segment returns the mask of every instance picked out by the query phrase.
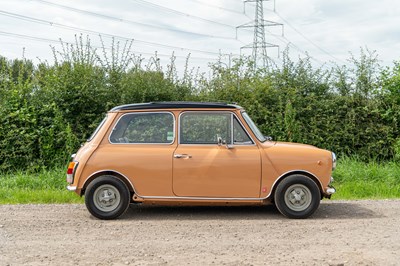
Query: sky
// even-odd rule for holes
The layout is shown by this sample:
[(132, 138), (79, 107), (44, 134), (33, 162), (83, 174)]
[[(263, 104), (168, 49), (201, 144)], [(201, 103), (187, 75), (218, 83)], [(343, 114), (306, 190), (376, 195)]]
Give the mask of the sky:
[[(151, 64), (151, 58), (156, 52), (164, 69), (169, 64), (173, 53), (178, 72), (182, 73), (187, 58), (190, 54), (189, 67), (198, 68), (205, 72), (210, 62), (216, 62), (219, 57), (223, 64), (229, 65), (230, 59), (243, 55), (251, 55), (252, 49), (242, 48), (253, 43), (253, 28), (236, 28), (253, 21), (255, 14), (255, 2), (238, 0), (70, 0), (0, 0), (0, 55), (9, 59), (24, 58), (31, 59), (35, 62), (46, 61), (52, 62), (54, 57), (51, 46), (57, 51), (63, 51), (60, 39), (65, 43), (74, 43), (77, 36), (89, 37), (92, 46), (97, 49), (99, 55), (103, 54), (102, 46), (106, 48), (105, 53), (110, 54), (114, 36), (114, 48), (119, 41), (121, 52), (125, 43), (131, 44), (131, 52), (144, 58), (144, 64)], [(264, 19), (283, 24), (283, 26), (267, 27), (265, 33), (266, 42), (280, 46), (267, 49), (268, 56), (278, 64), (282, 61), (282, 52), (288, 47), (292, 58), (304, 57), (307, 53), (316, 67), (329, 67), (335, 64), (346, 65), (351, 55), (359, 57), (361, 48), (376, 52), (382, 66), (392, 66), (394, 61), (400, 61), (400, 1), (390, 0), (305, 0), (299, 1), (287, 0), (263, 1), (264, 11)]]

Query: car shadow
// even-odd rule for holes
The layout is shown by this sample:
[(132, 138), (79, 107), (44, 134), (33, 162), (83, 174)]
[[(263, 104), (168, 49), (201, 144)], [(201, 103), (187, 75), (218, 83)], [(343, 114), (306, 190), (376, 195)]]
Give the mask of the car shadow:
[[(132, 219), (137, 220), (157, 220), (161, 219), (166, 220), (249, 220), (282, 219), (286, 219), (277, 209), (274, 205), (260, 206), (163, 206), (141, 205), (136, 205), (132, 204), (124, 215), (119, 219), (128, 220)], [(365, 207), (358, 202), (333, 202), (322, 201), (319, 208), (309, 219), (360, 219), (381, 218), (382, 216), (371, 209)]]
[(271, 219), (281, 219), (281, 215), (274, 205), (263, 206), (161, 206), (139, 205), (131, 205), (127, 211), (120, 219), (151, 220), (159, 219), (168, 220), (246, 220)]
[(322, 201), (319, 208), (312, 217), (315, 219), (360, 219), (383, 218), (382, 214), (378, 213), (374, 210), (365, 206), (361, 201), (353, 201), (355, 202), (347, 201)]

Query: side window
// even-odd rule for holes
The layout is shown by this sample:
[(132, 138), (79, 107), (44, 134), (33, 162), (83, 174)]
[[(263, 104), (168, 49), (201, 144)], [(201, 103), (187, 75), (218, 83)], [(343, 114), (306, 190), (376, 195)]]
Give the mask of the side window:
[(192, 112), (188, 112), (182, 114), (180, 118), (180, 144), (218, 144), (218, 138), (220, 138), (227, 143), (231, 145), (231, 114), (227, 113), (211, 113)]
[(89, 138), (89, 139), (86, 140), (89, 142), (96, 136), (96, 135), (99, 131), (106, 121), (108, 116), (106, 114), (106, 116), (98, 126), (96, 129)]
[(235, 116), (233, 124), (233, 138), (234, 144), (253, 144), (252, 140), (250, 138), (239, 122)]
[(169, 144), (174, 142), (174, 116), (170, 113), (133, 113), (129, 114), (123, 115), (117, 123), (110, 136), (110, 143), (123, 143), (164, 144)]

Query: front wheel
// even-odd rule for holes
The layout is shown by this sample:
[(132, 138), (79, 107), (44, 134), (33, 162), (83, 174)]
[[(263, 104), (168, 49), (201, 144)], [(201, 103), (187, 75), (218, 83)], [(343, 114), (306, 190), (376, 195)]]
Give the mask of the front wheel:
[(124, 213), (127, 209), (129, 205), (130, 199), (130, 194), (126, 184), (117, 178), (113, 176), (100, 176), (92, 181), (88, 186), (86, 190), (85, 197), (85, 203), (87, 208), (92, 215), (100, 219), (108, 220), (117, 218)]
[(275, 204), (279, 211), (284, 215), (289, 218), (302, 219), (306, 218), (312, 215), (316, 210), (319, 206), (321, 197), (320, 191), (316, 183), (311, 179), (305, 176), (301, 175), (294, 175), (286, 178), (279, 183), (274, 195)]

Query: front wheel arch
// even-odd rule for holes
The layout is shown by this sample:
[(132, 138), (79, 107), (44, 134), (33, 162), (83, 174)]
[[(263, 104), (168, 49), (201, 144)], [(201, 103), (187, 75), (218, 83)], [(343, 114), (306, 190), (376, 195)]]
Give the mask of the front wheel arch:
[(316, 211), (320, 204), (321, 198), (321, 191), (317, 183), (311, 178), (302, 174), (293, 174), (283, 179), (277, 184), (273, 194), (273, 201), (278, 210), (285, 216), (289, 218), (302, 219), (309, 217)]
[(286, 178), (295, 175), (302, 175), (307, 177), (314, 181), (318, 187), (320, 191), (320, 194), (321, 198), (319, 199), (323, 199), (323, 195), (322, 191), (323, 191), (321, 182), (319, 181), (317, 177), (309, 172), (301, 171), (294, 171), (292, 172), (288, 172), (278, 178), (275, 182), (268, 197), (271, 202), (274, 203), (274, 197), (276, 189), (281, 182)]

